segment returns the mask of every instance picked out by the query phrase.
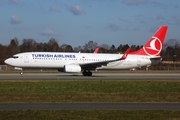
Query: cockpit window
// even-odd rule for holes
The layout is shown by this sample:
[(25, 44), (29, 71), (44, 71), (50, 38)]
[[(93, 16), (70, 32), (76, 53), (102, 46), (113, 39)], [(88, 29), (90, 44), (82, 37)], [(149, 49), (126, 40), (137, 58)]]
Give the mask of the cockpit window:
[(12, 56), (12, 58), (17, 59), (19, 57), (17, 56)]

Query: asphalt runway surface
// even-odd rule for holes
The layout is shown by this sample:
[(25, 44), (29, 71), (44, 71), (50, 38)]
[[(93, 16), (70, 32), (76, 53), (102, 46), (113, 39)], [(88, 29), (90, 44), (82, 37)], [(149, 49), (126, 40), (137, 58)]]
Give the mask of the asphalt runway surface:
[(80, 74), (76, 74), (60, 73), (61, 74), (55, 73), (35, 73), (29, 73), (21, 75), (17, 73), (18, 74), (0, 74), (0, 80), (180, 80), (180, 74), (178, 73), (171, 74), (167, 73), (96, 73), (92, 75), (94, 76), (83, 76), (83, 75), (79, 73)]
[(0, 104), (0, 110), (180, 110), (180, 103), (16, 103), (14, 104)]

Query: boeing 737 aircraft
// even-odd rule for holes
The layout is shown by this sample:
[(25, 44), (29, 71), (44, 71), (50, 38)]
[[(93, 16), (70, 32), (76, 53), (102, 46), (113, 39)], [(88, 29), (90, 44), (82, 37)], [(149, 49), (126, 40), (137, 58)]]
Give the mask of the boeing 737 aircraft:
[(104, 54), (100, 53), (96, 54), (92, 53), (79, 53), (57, 52), (30, 52), (20, 53), (12, 56), (12, 57), (5, 60), (5, 63), (9, 65), (13, 66), (17, 69), (28, 68), (47, 68), (56, 69), (61, 72), (77, 73), (81, 71), (84, 76), (92, 76), (92, 70), (110, 69), (128, 69), (140, 67), (150, 65), (154, 63), (157, 63), (161, 61), (161, 58), (160, 53), (162, 49), (166, 33), (168, 27), (166, 26), (161, 26), (159, 29), (149, 40), (141, 49), (133, 52), (130, 52), (130, 48), (123, 54)]

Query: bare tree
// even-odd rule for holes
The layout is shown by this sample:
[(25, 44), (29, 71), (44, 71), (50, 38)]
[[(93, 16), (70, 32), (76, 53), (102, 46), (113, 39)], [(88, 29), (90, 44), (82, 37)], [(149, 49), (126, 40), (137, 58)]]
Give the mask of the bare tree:
[(61, 51), (68, 52), (73, 52), (73, 50), (72, 46), (67, 44), (63, 44), (60, 48), (63, 50)]
[(164, 59), (162, 60), (171, 60), (175, 61), (180, 60), (180, 40), (174, 39), (170, 39), (164, 44), (163, 51), (161, 54), (162, 55)]
[(19, 42), (17, 38), (13, 38), (15, 39), (11, 39), (10, 43), (7, 48), (8, 49), (7, 53), (9, 57), (10, 56), (14, 54), (16, 54), (20, 52), (19, 49)]
[(65, 51), (68, 52), (73, 52), (73, 49), (71, 45), (67, 45)]
[(65, 51), (67, 44), (63, 44), (59, 47), (61, 48), (64, 53)]
[(100, 47), (100, 48), (99, 52), (102, 53), (109, 53), (110, 47), (110, 46), (106, 44), (102, 44)]
[(20, 51), (23, 52), (30, 52), (37, 51), (37, 42), (33, 39), (24, 39), (23, 38), (22, 43), (20, 46)]
[(4, 46), (0, 44), (0, 57), (1, 55), (0, 60), (0, 64), (4, 64), (4, 60), (8, 57), (10, 57), (6, 54), (7, 48), (7, 46)]
[(84, 52), (83, 47), (81, 46), (77, 46), (79, 47), (74, 47), (74, 52)]
[(90, 41), (87, 43), (85, 43), (84, 47), (84, 51), (87, 52), (93, 52), (98, 46), (98, 44), (96, 42)]
[(53, 38), (52, 38), (48, 41), (47, 46), (48, 44), (48, 51), (51, 52), (59, 52), (60, 51), (58, 42)]

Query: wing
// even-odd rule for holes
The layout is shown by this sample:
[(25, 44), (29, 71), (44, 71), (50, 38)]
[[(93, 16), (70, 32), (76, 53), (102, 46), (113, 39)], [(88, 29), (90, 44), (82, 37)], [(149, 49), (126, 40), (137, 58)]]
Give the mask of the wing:
[(130, 51), (130, 48), (128, 48), (121, 58), (116, 59), (112, 60), (102, 61), (97, 62), (89, 63), (80, 64), (81, 68), (85, 70), (86, 69), (91, 70), (95, 70), (97, 67), (106, 66), (108, 63), (122, 60), (125, 60)]

